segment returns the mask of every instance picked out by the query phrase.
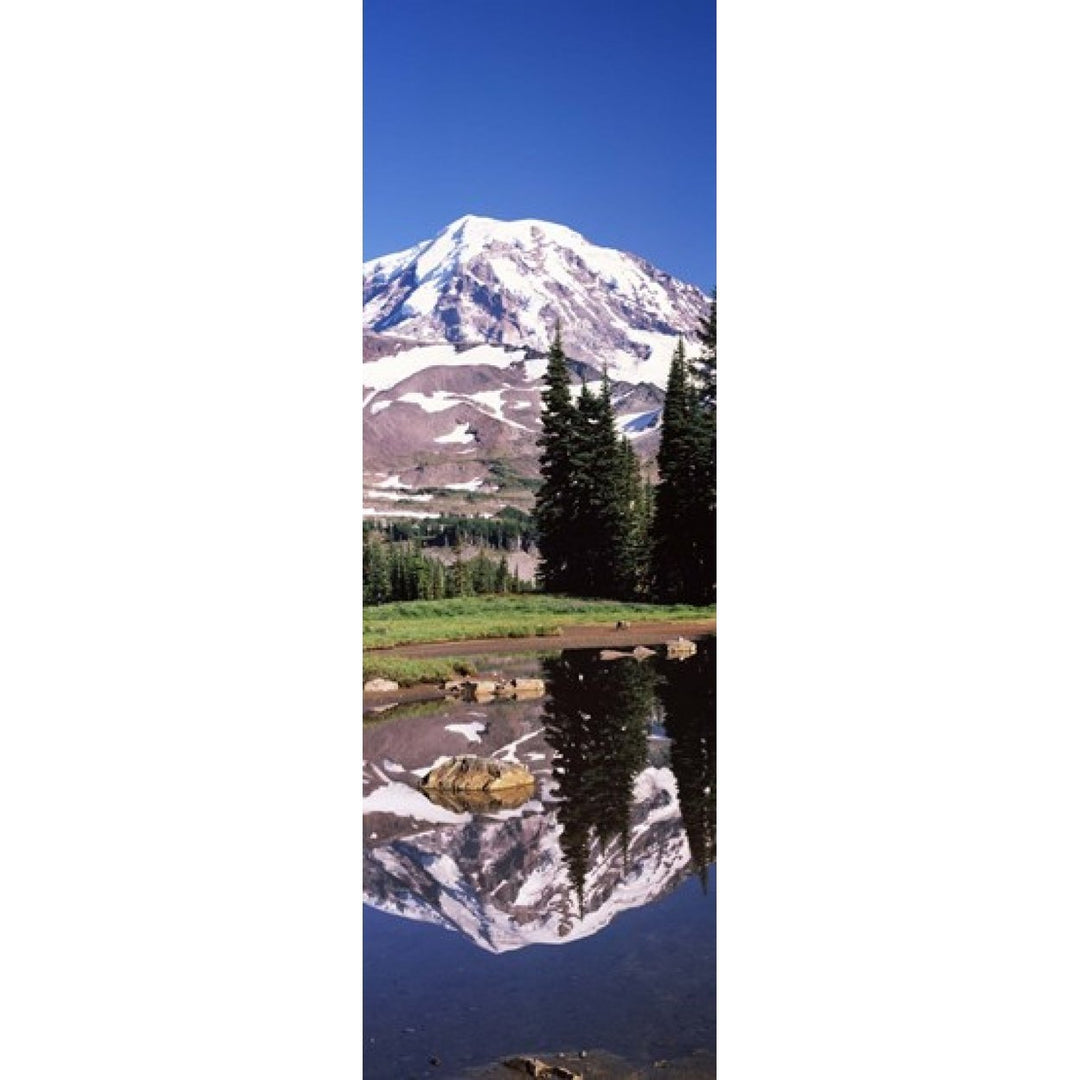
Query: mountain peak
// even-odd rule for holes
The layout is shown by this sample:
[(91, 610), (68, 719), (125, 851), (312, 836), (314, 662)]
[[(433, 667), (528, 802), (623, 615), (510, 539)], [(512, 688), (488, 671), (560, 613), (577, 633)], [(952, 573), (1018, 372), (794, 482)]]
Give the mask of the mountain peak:
[(504, 244), (523, 250), (531, 250), (543, 243), (559, 243), (576, 247), (588, 243), (583, 236), (566, 226), (556, 223), (533, 218), (510, 220), (503, 220), (480, 215), (466, 214), (443, 228), (430, 243), (436, 246), (440, 241), (448, 240), (473, 253), (491, 245)]
[(505, 221), (467, 213), (414, 247), (364, 263), (364, 326), (368, 331), (388, 332), (420, 342), (473, 342), (548, 349), (557, 322), (563, 323), (563, 345), (572, 357), (599, 365), (608, 364), (636, 380), (663, 386), (677, 335), (694, 336), (709, 301), (702, 291), (657, 269), (638, 256), (594, 244), (568, 226), (533, 218)]

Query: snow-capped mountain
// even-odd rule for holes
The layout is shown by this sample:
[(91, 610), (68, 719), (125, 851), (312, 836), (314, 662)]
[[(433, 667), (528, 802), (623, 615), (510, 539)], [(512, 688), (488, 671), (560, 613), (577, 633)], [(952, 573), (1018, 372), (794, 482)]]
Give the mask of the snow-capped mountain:
[(483, 343), (522, 346), (544, 353), (553, 339), (556, 323), (561, 323), (564, 348), (569, 355), (598, 367), (608, 365), (612, 379), (663, 387), (678, 334), (693, 340), (709, 302), (701, 290), (651, 266), (639, 256), (599, 246), (564, 225), (530, 219), (508, 222), (468, 215), (448, 225), (436, 236), (405, 250), (364, 263), (364, 327), (371, 331), (394, 334), (419, 342)]
[(619, 427), (646, 460), (656, 453), (667, 373), (678, 336), (683, 335), (692, 354), (709, 300), (699, 289), (656, 269), (637, 256), (595, 245), (565, 226), (536, 220), (507, 222), (467, 215), (414, 247), (364, 263), (364, 432), (365, 514), (431, 516), (439, 511), (478, 512), (508, 505), (529, 509), (538, 469), (537, 437), (541, 426), (541, 391), (547, 351), (558, 323), (576, 381), (597, 389), (607, 368)]

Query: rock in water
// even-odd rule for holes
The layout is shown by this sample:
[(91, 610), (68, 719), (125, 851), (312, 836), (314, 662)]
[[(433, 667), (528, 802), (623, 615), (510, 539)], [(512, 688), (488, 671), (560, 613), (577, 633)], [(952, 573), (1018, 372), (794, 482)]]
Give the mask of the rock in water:
[(514, 678), (510, 680), (510, 685), (512, 689), (518, 692), (531, 692), (543, 693), (545, 689), (545, 685), (543, 680), (538, 678)]
[(468, 679), (463, 682), (462, 686), (466, 700), (477, 701), (489, 699), (495, 695), (497, 686), (495, 680), (479, 679)]
[(684, 659), (696, 654), (697, 648), (695, 643), (680, 636), (676, 639), (667, 643), (666, 648), (666, 654), (668, 659)]
[(526, 767), (514, 763), (469, 755), (455, 757), (429, 771), (420, 782), (424, 789), (455, 793), (478, 793), (495, 794), (521, 788), (531, 788), (536, 781)]

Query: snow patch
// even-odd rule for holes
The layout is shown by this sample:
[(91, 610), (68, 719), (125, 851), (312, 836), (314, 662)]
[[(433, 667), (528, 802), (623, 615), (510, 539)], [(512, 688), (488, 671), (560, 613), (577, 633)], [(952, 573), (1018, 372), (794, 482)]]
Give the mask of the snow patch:
[(396, 474), (372, 485), (377, 488), (394, 489), (409, 489), (413, 486), (402, 482), (399, 474)]
[(465, 422), (459, 422), (453, 432), (434, 438), (434, 441), (442, 444), (475, 442), (475, 434), (469, 432), (470, 425)]
[(650, 430), (658, 422), (661, 412), (660, 408), (633, 413), (623, 414), (616, 417), (616, 422), (618, 429), (632, 438), (636, 435), (640, 436)]
[(362, 383), (365, 388), (376, 391), (391, 389), (405, 379), (433, 367), (466, 367), (480, 364), (505, 369), (524, 359), (524, 350), (508, 351), (500, 346), (480, 345), (458, 352), (452, 344), (430, 344), (404, 349), (400, 352), (362, 363)]
[(362, 510), (363, 516), (382, 517), (415, 518), (422, 519), (435, 518), (440, 515), (428, 512), (406, 510), (373, 508), (364, 506)]
[(438, 413), (457, 406), (461, 400), (459, 396), (446, 391), (436, 391), (430, 394), (425, 394), (417, 392), (408, 392), (396, 399), (398, 402), (416, 404), (426, 413)]
[(370, 491), (366, 494), (369, 498), (396, 501), (427, 502), (434, 498), (431, 494), (404, 494), (394, 491)]

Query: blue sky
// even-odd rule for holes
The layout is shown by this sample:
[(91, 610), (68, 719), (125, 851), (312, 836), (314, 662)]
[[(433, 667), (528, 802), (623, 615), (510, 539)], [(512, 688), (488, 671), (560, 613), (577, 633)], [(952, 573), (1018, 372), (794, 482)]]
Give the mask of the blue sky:
[(552, 0), (530, 3), (513, 0), (363, 0), (364, 259), (409, 247), (467, 212), (504, 219), (533, 217), (567, 224), (595, 242), (638, 253), (660, 268), (709, 290), (716, 283), (715, 0)]

